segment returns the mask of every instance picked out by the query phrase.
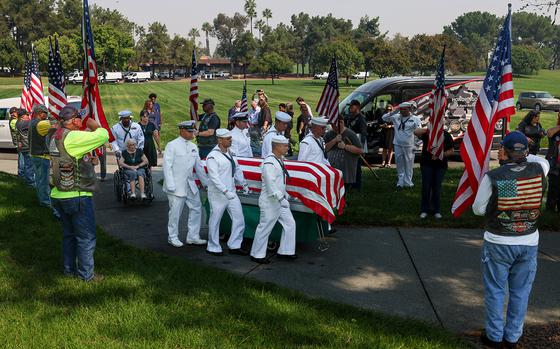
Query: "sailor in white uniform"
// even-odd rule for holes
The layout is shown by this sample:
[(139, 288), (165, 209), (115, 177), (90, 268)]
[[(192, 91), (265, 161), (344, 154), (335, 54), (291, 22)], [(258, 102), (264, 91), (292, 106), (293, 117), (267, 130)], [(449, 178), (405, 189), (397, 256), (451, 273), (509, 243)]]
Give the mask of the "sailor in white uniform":
[(281, 258), (294, 259), (298, 257), (295, 253), (296, 237), (296, 225), (290, 207), (286, 190), (286, 185), (289, 175), (284, 165), (283, 159), (288, 151), (288, 139), (281, 135), (277, 135), (271, 138), (272, 149), (272, 153), (263, 160), (262, 167), (262, 188), (259, 199), (260, 215), (259, 223), (256, 229), (251, 251), (251, 260), (258, 263), (265, 264), (269, 263), (266, 254), (269, 236), (276, 222), (279, 222), (283, 229), (277, 256)]
[(329, 161), (328, 161), (325, 149), (325, 143), (323, 137), (326, 131), (328, 120), (324, 117), (312, 117), (310, 131), (304, 139), (300, 142), (298, 158), (298, 161), (303, 161), (321, 164), (330, 165)]
[(263, 139), (261, 155), (263, 159), (267, 157), (272, 151), (272, 146), (271, 142), (273, 137), (276, 135), (280, 135), (284, 136), (284, 133), (288, 126), (288, 124), (291, 120), (291, 116), (284, 112), (278, 111), (275, 115), (275, 123), (273, 127), (271, 127), (265, 135)]
[(119, 117), (119, 122), (112, 126), (111, 130), (115, 138), (115, 140), (111, 143), (111, 147), (115, 153), (119, 156), (126, 148), (126, 140), (131, 138), (136, 140), (137, 145), (137, 149), (144, 149), (144, 135), (140, 126), (138, 123), (132, 121), (132, 111), (125, 110), (118, 113)]
[(248, 112), (241, 112), (233, 115), (232, 118), (234, 122), (235, 126), (231, 131), (232, 140), (232, 144), (230, 149), (233, 154), (238, 157), (253, 157), (253, 152), (252, 152), (250, 139), (248, 133)]
[[(202, 215), (202, 207), (198, 188), (194, 180), (198, 178), (203, 186), (207, 186), (207, 177), (203, 166), (199, 157), (198, 148), (192, 141), (195, 136), (196, 130), (195, 121), (185, 121), (178, 124), (180, 136), (168, 143), (164, 151), (163, 166), (164, 181), (163, 186), (163, 190), (167, 195), (169, 203), (168, 234), (168, 243), (175, 247), (182, 247), (183, 243), (179, 240), (178, 231), (180, 218), (185, 203), (189, 209), (188, 226), (188, 233), (186, 239), (187, 244), (203, 245), (207, 242), (199, 237)], [(196, 170), (196, 174), (193, 173), (193, 168)]]
[(209, 179), (208, 188), (208, 198), (210, 206), (210, 210), (207, 253), (217, 256), (222, 256), (223, 254), (219, 239), (220, 232), (219, 231), (220, 223), (225, 210), (227, 210), (232, 222), (231, 233), (227, 243), (230, 254), (246, 255), (249, 253), (241, 248), (245, 226), (244, 218), (241, 203), (236, 193), (236, 189), (235, 182), (243, 187), (243, 192), (248, 195), (249, 189), (246, 180), (234, 154), (229, 150), (232, 143), (232, 136), (230, 131), (226, 129), (217, 129), (216, 134), (219, 144), (207, 155), (206, 164)]

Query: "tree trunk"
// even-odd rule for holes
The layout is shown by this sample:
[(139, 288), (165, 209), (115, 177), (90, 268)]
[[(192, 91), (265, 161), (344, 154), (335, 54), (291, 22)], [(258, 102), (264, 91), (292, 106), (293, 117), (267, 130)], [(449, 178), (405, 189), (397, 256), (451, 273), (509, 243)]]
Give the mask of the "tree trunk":
[(233, 74), (233, 60), (232, 62), (230, 57), (230, 76), (234, 75)]
[(367, 70), (368, 72), (368, 68), (367, 64), (365, 64), (364, 69), (365, 69), (364, 84), (367, 82), (367, 77), (368, 75)]
[(346, 75), (346, 85), (349, 85), (349, 75)]
[(272, 85), (274, 85), (274, 72), (271, 72)]
[(300, 63), (296, 62), (296, 77), (299, 77), (299, 64)]
[(207, 55), (210, 56), (209, 40), (208, 32), (206, 32), (206, 45)]
[(253, 36), (253, 28), (252, 21), (252, 17), (250, 17), (250, 23), (251, 33)]
[(246, 80), (246, 64), (244, 64), (243, 67), (243, 72), (244, 80)]

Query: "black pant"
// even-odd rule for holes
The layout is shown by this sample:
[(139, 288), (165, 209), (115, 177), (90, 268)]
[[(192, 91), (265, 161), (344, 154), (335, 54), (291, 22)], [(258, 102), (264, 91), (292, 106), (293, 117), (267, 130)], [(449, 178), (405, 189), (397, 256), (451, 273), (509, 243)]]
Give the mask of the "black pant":
[(548, 209), (556, 211), (560, 211), (560, 175), (548, 173), (548, 189), (546, 207)]
[(350, 186), (354, 189), (361, 189), (362, 179), (362, 163), (361, 159), (358, 159), (355, 180), (355, 182)]
[(442, 183), (446, 170), (445, 168), (427, 165), (421, 165), (422, 183), (421, 213), (430, 213), (431, 209), (433, 209), (433, 213), (441, 213), (440, 208), (440, 199)]

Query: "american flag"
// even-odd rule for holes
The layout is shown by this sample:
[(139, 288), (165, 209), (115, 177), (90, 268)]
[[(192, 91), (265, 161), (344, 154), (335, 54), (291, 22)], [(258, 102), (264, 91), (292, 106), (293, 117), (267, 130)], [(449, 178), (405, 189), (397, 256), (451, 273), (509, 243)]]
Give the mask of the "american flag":
[(23, 83), (21, 101), (20, 107), (28, 111), (29, 112), (31, 112), (32, 106), (32, 102), (30, 92), (31, 81), (30, 70), (30, 65), (29, 61), (26, 61), (25, 66), (24, 85)]
[(337, 120), (339, 115), (338, 100), (339, 96), (338, 81), (338, 71), (337, 66), (336, 57), (333, 57), (328, 77), (323, 91), (321, 97), (319, 101), (316, 109), (319, 114), (325, 116), (329, 119), (329, 123), (334, 124)]
[(50, 114), (57, 119), (60, 111), (67, 103), (67, 100), (65, 90), (65, 80), (57, 37), (55, 37), (55, 44), (53, 48), (52, 41), (50, 41), (49, 61), (48, 65), (49, 83), (48, 90), (49, 100), (49, 104), (48, 106)]
[(91, 30), (91, 26), (88, 1), (84, 0), (83, 5), (82, 34), (84, 57), (84, 70), (82, 88), (83, 86), (83, 95), (81, 104), (81, 108), (85, 111), (85, 120), (90, 117), (95, 119), (99, 125), (107, 130), (109, 134), (109, 142), (114, 141), (114, 137), (105, 117), (100, 97), (98, 82), (98, 72), (95, 57), (93, 35)]
[(520, 179), (502, 180), (497, 180), (498, 200), (498, 210), (502, 211), (540, 209), (543, 194), (542, 177), (539, 175), (533, 177)]
[(43, 87), (39, 71), (37, 56), (33, 47), (32, 48), (30, 68), (30, 88), (31, 104), (31, 108), (37, 104), (44, 104)]
[(199, 71), (198, 70), (196, 58), (196, 52), (193, 48), (192, 63), (191, 78), (190, 89), (190, 93), (189, 98), (191, 106), (190, 109), (191, 120), (194, 120), (198, 121), (198, 75)]
[(427, 148), (430, 153), (443, 161), (444, 145), (444, 116), (447, 104), (447, 92), (445, 88), (445, 47), (444, 47), (438, 66), (433, 90), (431, 94), (429, 109), (430, 116), (429, 139)]
[(247, 84), (246, 79), (243, 86), (243, 90), (241, 100), (240, 112), (247, 112), (248, 110), (247, 91)]
[(489, 168), (490, 153), (495, 125), (498, 120), (505, 118), (509, 123), (509, 117), (515, 113), (511, 57), (511, 6), (499, 36), (491, 61), (471, 118), (460, 150), (461, 156), (465, 164), (465, 170), (459, 184), (451, 210), (454, 216), (460, 216), (463, 211), (472, 205), (482, 179)]

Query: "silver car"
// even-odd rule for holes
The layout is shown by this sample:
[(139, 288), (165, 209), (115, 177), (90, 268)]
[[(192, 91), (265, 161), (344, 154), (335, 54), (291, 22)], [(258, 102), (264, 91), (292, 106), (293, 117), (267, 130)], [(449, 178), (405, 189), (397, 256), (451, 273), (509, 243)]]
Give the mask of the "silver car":
[(521, 92), (518, 98), (516, 106), (518, 110), (525, 109), (534, 109), (535, 111), (548, 110), (556, 111), (560, 110), (560, 99), (553, 97), (549, 92), (541, 91), (530, 91), (528, 92)]

